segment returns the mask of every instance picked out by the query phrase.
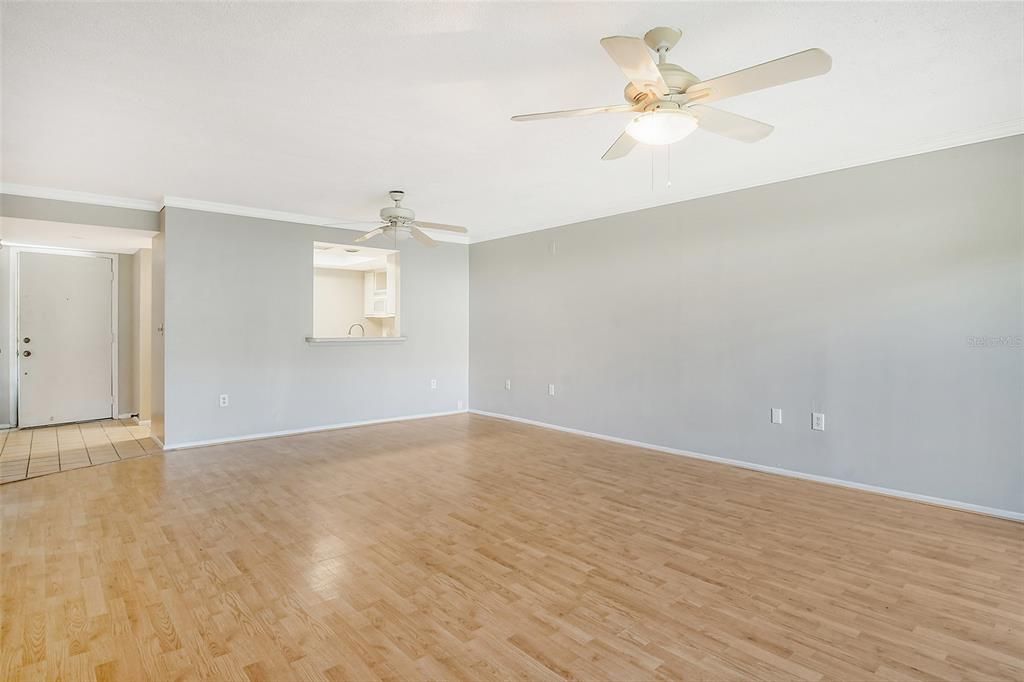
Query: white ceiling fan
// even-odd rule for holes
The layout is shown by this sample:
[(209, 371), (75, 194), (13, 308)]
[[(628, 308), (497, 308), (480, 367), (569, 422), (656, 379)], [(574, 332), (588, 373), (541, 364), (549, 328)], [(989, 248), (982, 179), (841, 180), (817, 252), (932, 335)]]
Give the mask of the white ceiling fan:
[[(634, 112), (638, 113), (602, 157), (606, 160), (623, 158), (638, 144), (663, 145), (679, 141), (699, 127), (713, 133), (748, 143), (759, 141), (772, 132), (774, 126), (705, 105), (711, 102), (827, 73), (831, 68), (831, 57), (821, 49), (810, 49), (745, 69), (703, 81), (679, 66), (666, 61), (667, 55), (683, 34), (678, 28), (658, 27), (647, 32), (643, 38), (616, 36), (602, 38), (601, 44), (630, 81), (624, 90), (627, 104), (512, 116), (512, 121), (521, 121), (578, 116), (610, 112)], [(657, 54), (657, 63), (648, 48)]]
[[(382, 224), (372, 223), (377, 226), (354, 240), (356, 242), (363, 242), (381, 235), (393, 238), (396, 242), (400, 234), (407, 233), (420, 243), (429, 247), (436, 246), (437, 242), (425, 233), (421, 228), (431, 229), (465, 234), (469, 231), (465, 227), (420, 221), (416, 220), (414, 211), (401, 205), (405, 193), (401, 190), (393, 190), (388, 193), (395, 206), (383, 207), (379, 213)], [(329, 226), (366, 225), (366, 221), (335, 222)]]

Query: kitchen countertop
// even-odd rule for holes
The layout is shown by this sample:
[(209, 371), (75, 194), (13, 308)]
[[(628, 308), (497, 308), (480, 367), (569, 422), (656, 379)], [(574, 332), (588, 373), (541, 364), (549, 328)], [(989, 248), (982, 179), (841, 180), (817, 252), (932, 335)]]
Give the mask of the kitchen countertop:
[(348, 336), (346, 337), (306, 337), (305, 339), (308, 344), (315, 345), (339, 345), (352, 344), (387, 343), (403, 342), (408, 338), (403, 336), (393, 337), (370, 337)]

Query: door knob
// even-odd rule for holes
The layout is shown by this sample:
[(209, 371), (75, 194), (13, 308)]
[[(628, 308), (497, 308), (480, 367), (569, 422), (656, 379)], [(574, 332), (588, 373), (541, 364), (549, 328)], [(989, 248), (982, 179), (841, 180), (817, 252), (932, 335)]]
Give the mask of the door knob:
[(31, 351), (25, 350), (27, 351), (23, 351), (22, 355), (25, 357), (29, 357), (32, 355)]
[(28, 337), (24, 337), (23, 341), (24, 343), (28, 343), (32, 340)]

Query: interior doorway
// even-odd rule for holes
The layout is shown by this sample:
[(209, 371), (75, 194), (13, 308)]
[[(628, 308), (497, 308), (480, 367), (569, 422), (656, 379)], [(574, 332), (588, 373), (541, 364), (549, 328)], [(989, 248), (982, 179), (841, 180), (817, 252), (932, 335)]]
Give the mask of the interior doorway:
[(117, 417), (117, 259), (111, 254), (23, 249), (17, 253), (17, 418), (19, 427), (61, 424)]
[[(0, 217), (0, 357), (6, 371), (0, 371), (0, 428), (27, 427), (90, 418), (132, 419), (148, 425), (151, 399), (152, 281), (151, 267), (152, 241), (158, 231), (17, 218)], [(97, 333), (86, 337), (96, 340), (89, 352), (70, 344), (81, 345), (81, 320), (66, 320), (68, 305), (76, 315), (84, 311), (86, 291), (92, 293), (90, 306), (100, 311), (88, 318), (106, 331), (106, 338), (101, 342)], [(33, 391), (33, 378), (44, 378), (45, 365), (60, 358), (39, 345), (60, 337), (61, 344), (55, 351), (74, 350), (79, 359), (76, 363), (64, 358), (68, 368), (48, 375), (58, 381), (48, 382), (45, 391)], [(50, 264), (39, 286), (36, 309), (45, 312), (41, 333), (32, 331), (32, 302), (21, 300), (32, 295), (33, 259)], [(70, 409), (50, 400), (43, 417), (34, 417), (33, 398), (53, 396), (56, 389), (70, 402), (92, 405), (89, 410)], [(63, 295), (58, 291), (68, 269), (95, 270), (96, 287), (74, 284)], [(86, 401), (79, 385), (68, 382), (68, 377), (81, 379), (94, 388)], [(102, 412), (97, 408), (100, 382), (106, 387)], [(92, 380), (85, 380), (78, 372), (86, 365), (93, 370)], [(100, 344), (107, 349), (102, 361), (96, 348)], [(26, 394), (20, 395), (20, 384), (27, 379)], [(99, 280), (105, 276), (107, 283), (101, 292)], [(24, 375), (35, 366), (35, 376)], [(25, 316), (20, 315), (19, 308), (25, 308)]]
[(152, 393), (152, 241), (158, 231), (6, 217), (0, 217), (0, 350), (6, 371), (0, 371), (0, 484), (87, 466), (98, 465), (160, 451), (160, 447), (150, 436), (149, 422)]

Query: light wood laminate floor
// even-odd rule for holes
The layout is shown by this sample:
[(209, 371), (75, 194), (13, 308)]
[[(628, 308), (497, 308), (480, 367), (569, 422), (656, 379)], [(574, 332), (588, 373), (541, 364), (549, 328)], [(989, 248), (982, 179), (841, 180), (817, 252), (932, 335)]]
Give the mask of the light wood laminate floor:
[(678, 457), (477, 416), (459, 415), (158, 454), (0, 486), (0, 680), (140, 680), (602, 679), (814, 680), (1021, 679), (1024, 674), (1024, 524)]

